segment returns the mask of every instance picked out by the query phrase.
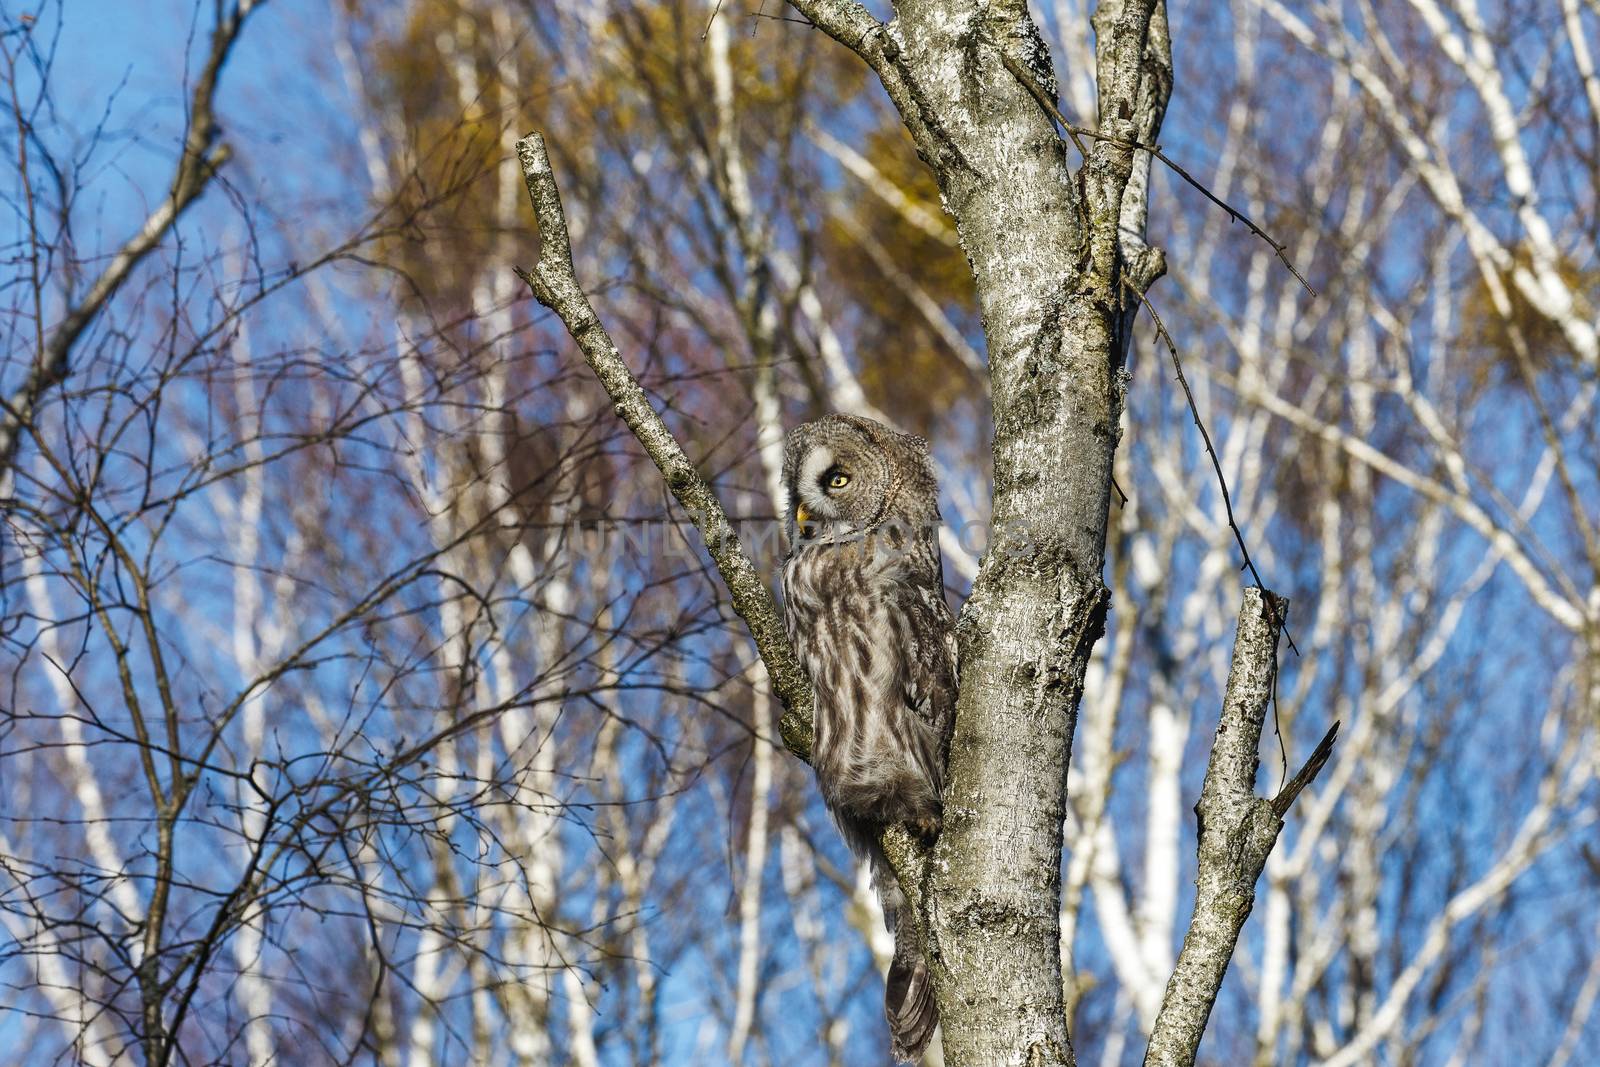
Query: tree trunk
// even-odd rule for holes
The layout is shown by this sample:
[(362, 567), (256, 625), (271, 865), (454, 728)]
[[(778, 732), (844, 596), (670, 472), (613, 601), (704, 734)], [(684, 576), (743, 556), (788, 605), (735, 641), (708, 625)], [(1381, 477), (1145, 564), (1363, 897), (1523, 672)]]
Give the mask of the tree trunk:
[(1166, 93), (1146, 93), (1144, 123), (1136, 122), (1143, 57), (1155, 3), (1102, 4), (1101, 132), (1123, 141), (1094, 140), (1082, 172), (1074, 174), (1054, 121), (1023, 78), (1053, 97), (1054, 77), (1047, 48), (1023, 3), (978, 3), (974, 0), (902, 0), (894, 23), (879, 27), (855, 5), (802, 2), (794, 6), (832, 36), (856, 50), (878, 73), (935, 175), (973, 270), (987, 340), (994, 410), (994, 525), (989, 552), (960, 618), (961, 692), (950, 759), (944, 827), (929, 868), (927, 950), (934, 969), (946, 1053), (952, 1063), (1072, 1064), (1060, 973), (1059, 887), (1066, 774), (1088, 653), (1101, 634), (1109, 596), (1102, 582), (1112, 465), (1122, 404), (1127, 272), (1117, 226), (1134, 159), (1127, 142), (1153, 134)]

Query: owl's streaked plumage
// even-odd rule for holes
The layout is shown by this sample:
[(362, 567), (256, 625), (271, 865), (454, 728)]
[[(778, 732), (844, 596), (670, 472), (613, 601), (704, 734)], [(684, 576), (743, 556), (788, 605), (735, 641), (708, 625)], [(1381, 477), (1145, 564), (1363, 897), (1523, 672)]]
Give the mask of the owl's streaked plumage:
[(825, 803), (853, 852), (868, 859), (896, 948), (886, 987), (886, 1008), (897, 1058), (916, 1059), (924, 1049), (938, 1019), (925, 964), (915, 944), (909, 915), (898, 921), (905, 902), (876, 841), (882, 826), (901, 821), (926, 836), (938, 831), (945, 766), (957, 695), (953, 618), (944, 598), (938, 531), (937, 489), (926, 441), (859, 416), (831, 415), (793, 429), (786, 438), (783, 475), (788, 501), (789, 552), (783, 571), (786, 621), (791, 638), (812, 679), (815, 696), (815, 730), (812, 759)]

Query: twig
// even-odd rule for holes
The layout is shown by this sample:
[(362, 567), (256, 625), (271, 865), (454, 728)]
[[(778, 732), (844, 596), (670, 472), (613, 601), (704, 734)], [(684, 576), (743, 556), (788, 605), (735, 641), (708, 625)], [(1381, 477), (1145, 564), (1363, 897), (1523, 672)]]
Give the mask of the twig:
[(804, 26), (813, 29), (818, 29), (812, 22), (806, 19), (788, 16), (768, 14), (761, 11), (751, 13), (747, 13), (746, 17), (755, 20), (763, 20), (780, 22)]
[(700, 40), (703, 41), (707, 39), (710, 29), (721, 9), (723, 0), (716, 0), (712, 11), (707, 23), (700, 36)]
[(1083, 158), (1087, 159), (1088, 153), (1080, 137), (1087, 137), (1113, 144), (1126, 149), (1147, 151), (1213, 203), (1227, 212), (1232, 220), (1243, 223), (1250, 231), (1270, 246), (1287, 269), (1314, 298), (1318, 294), (1287, 256), (1287, 245), (1277, 241), (1243, 213), (1218, 197), (1163, 152), (1159, 146), (1113, 136), (1069, 122), (1054, 101), (1018, 63), (1002, 49), (997, 49), (1003, 64), (1067, 133)]
[(1341, 723), (1337, 719), (1328, 730), (1311, 755), (1296, 774), (1279, 792), (1271, 802), (1272, 809), (1280, 818), (1284, 816), (1302, 791), (1319, 773), (1331, 755)]
[(720, 502), (654, 408), (608, 334), (576, 279), (569, 235), (559, 193), (543, 138), (535, 131), (517, 142), (517, 151), (543, 245), (534, 270), (513, 269), (528, 284), (536, 299), (561, 319), (623, 419), (662, 474), (670, 490), (701, 532), (709, 553), (728, 589), (734, 610), (746, 622), (785, 710), (779, 727), (786, 746), (801, 759), (809, 759), (812, 734), (812, 687), (792, 648), (772, 595), (740, 544), (735, 529)]
[[(1191, 389), (1184, 374), (1176, 345), (1147, 296), (1125, 278), (1124, 285), (1139, 298), (1150, 315), (1160, 336), (1168, 347), (1175, 370), (1177, 380), (1183, 389), (1192, 418), (1200, 433), (1217, 478), (1225, 508), (1228, 523), (1243, 556), (1244, 564), (1258, 587), (1266, 587), (1252, 560), (1231, 506), (1231, 498), (1220, 463), (1207, 429), (1201, 418)], [(1280, 627), (1291, 649), (1298, 656), (1299, 652), (1287, 627), (1286, 620), (1274, 617), (1273, 622)], [(1276, 610), (1269, 599), (1268, 611)]]

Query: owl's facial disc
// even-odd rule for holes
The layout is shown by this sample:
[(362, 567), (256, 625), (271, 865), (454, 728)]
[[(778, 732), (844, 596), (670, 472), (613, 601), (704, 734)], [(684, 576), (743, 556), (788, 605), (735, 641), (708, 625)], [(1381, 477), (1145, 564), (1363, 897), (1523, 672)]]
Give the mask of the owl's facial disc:
[(819, 446), (806, 455), (797, 474), (795, 486), (795, 521), (802, 538), (811, 538), (818, 534), (817, 526), (839, 523), (850, 518), (849, 494), (854, 478), (833, 447)]

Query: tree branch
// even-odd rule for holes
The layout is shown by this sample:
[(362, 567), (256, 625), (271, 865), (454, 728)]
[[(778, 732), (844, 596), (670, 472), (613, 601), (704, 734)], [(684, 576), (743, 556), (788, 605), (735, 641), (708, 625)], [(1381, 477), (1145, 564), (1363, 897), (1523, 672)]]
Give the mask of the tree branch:
[(1276, 680), (1278, 639), (1288, 602), (1263, 589), (1251, 587), (1244, 591), (1224, 702), (1196, 813), (1199, 827), (1197, 891), (1194, 912), (1174, 973), (1169, 981), (1144, 1059), (1146, 1067), (1191, 1067), (1239, 935), (1254, 903), (1255, 885), (1283, 826), (1282, 814), (1327, 761), (1338, 727), (1336, 722), (1306, 764), (1274, 801), (1254, 794), (1261, 733)]
[(1088, 159), (1089, 152), (1080, 138), (1085, 137), (1108, 143), (1127, 150), (1145, 151), (1161, 162), (1187, 183), (1228, 214), (1231, 220), (1242, 223), (1256, 236), (1270, 246), (1286, 268), (1314, 298), (1318, 294), (1287, 256), (1287, 244), (1276, 240), (1241, 211), (1220, 198), (1164, 153), (1159, 145), (1145, 143), (1137, 139), (1122, 138), (1071, 123), (1060, 110), (1055, 101), (1012, 57), (1000, 51), (1001, 62), (1068, 135), (1084, 159)]
[(729, 591), (734, 610), (745, 621), (771, 677), (773, 689), (786, 707), (779, 726), (786, 747), (801, 759), (809, 760), (812, 732), (812, 696), (810, 682), (793, 651), (772, 594), (742, 547), (721, 503), (649, 401), (641, 386), (628, 368), (576, 279), (568, 231), (558, 189), (542, 135), (534, 131), (517, 142), (517, 151), (542, 243), (539, 260), (532, 271), (514, 268), (538, 301), (561, 319), (614, 404), (617, 415), (626, 423), (703, 536), (709, 553)]
[(942, 167), (956, 166), (976, 174), (977, 169), (956, 144), (901, 53), (901, 45), (889, 25), (880, 22), (856, 0), (787, 0), (817, 28), (855, 53), (874, 71), (901, 117), (919, 152), (939, 174)]
[(242, 0), (229, 12), (222, 15), (212, 34), (207, 61), (196, 81), (188, 105), (188, 118), (181, 155), (168, 193), (135, 234), (115, 254), (81, 301), (69, 308), (39, 352), (25, 381), (8, 396), (0, 399), (0, 475), (9, 467), (24, 429), (29, 424), (41, 398), (50, 389), (64, 381), (70, 371), (70, 358), (74, 345), (119, 290), (136, 266), (158, 245), (232, 155), (228, 144), (216, 144), (221, 134), (214, 113), (214, 95), (221, 71), (249, 15), (259, 4), (258, 0)]

